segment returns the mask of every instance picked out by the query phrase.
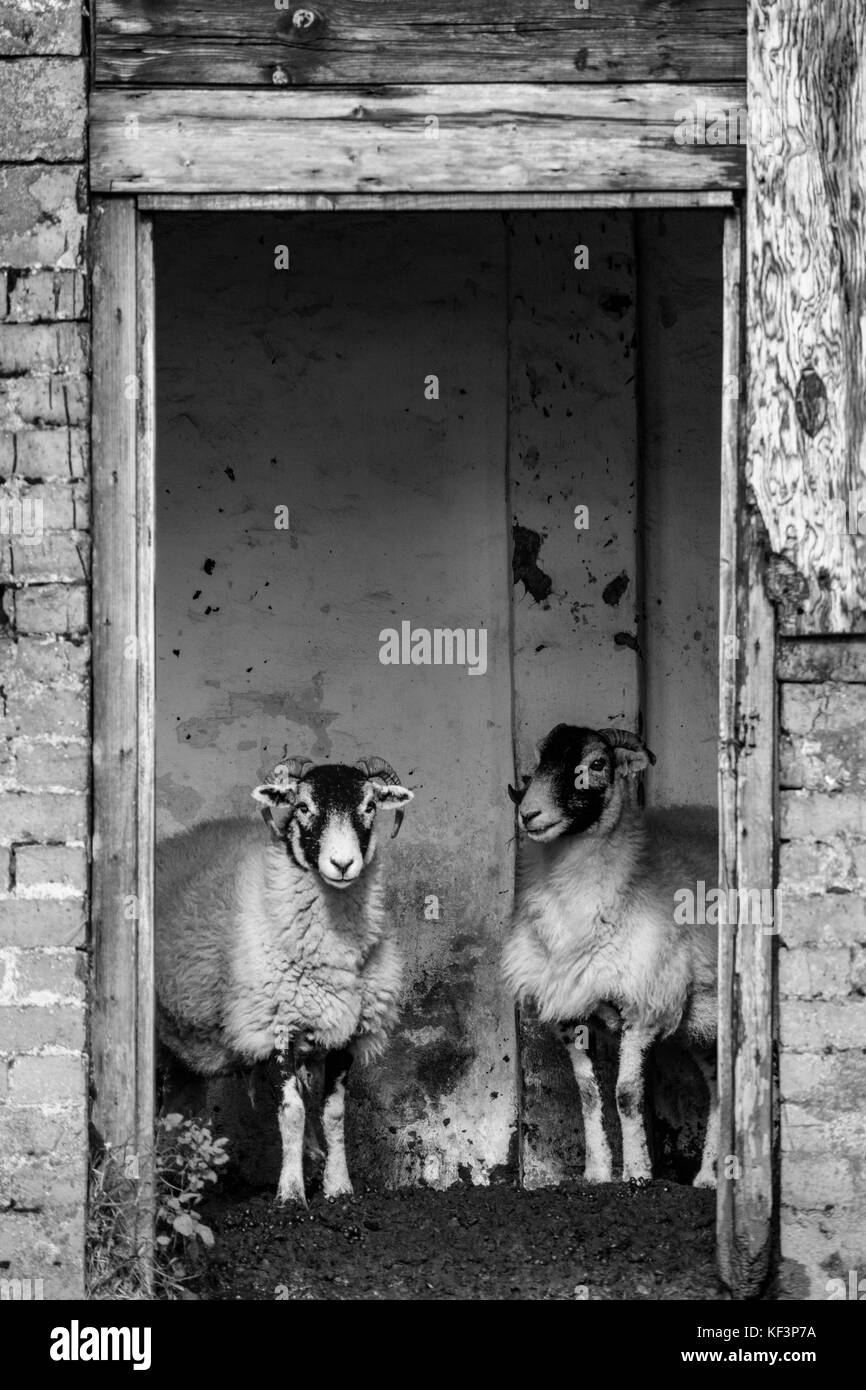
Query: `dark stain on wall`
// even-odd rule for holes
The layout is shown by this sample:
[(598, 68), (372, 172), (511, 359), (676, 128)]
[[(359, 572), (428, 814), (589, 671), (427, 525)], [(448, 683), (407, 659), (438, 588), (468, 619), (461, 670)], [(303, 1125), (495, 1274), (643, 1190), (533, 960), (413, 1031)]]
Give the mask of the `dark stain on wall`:
[(602, 598), (605, 603), (612, 606), (618, 605), (628, 587), (629, 581), (628, 575), (623, 572), (607, 584), (602, 593)]
[(523, 582), (526, 592), (537, 602), (542, 602), (548, 598), (552, 590), (552, 580), (539, 566), (537, 562), (543, 539), (537, 532), (515, 523), (512, 529), (513, 548), (512, 553), (512, 571), (514, 584)]

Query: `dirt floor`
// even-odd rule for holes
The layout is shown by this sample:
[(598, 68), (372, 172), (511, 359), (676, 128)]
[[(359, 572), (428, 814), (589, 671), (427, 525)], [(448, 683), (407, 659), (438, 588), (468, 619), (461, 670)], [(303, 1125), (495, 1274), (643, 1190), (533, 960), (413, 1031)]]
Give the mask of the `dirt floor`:
[(417, 1189), (365, 1194), (331, 1203), (314, 1195), (306, 1212), (277, 1209), (271, 1194), (217, 1196), (201, 1210), (217, 1238), (197, 1287), (199, 1298), (222, 1300), (685, 1300), (726, 1298), (716, 1275), (714, 1239), (715, 1193), (661, 1181), (640, 1187), (615, 1183), (592, 1187), (576, 1185), (526, 1192), (504, 1183), (489, 1187), (456, 1186), (445, 1191)]

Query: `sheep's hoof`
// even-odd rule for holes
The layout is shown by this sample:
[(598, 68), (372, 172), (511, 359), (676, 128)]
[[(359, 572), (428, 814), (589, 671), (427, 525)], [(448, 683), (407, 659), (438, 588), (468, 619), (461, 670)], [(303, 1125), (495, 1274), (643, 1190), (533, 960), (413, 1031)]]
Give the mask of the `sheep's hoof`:
[(693, 1182), (694, 1188), (700, 1188), (715, 1189), (717, 1184), (715, 1175), (711, 1172), (701, 1171), (696, 1176)]
[(354, 1190), (351, 1181), (347, 1178), (341, 1180), (337, 1179), (329, 1180), (326, 1175), (323, 1180), (323, 1191), (325, 1198), (332, 1199), (354, 1195)]
[(641, 1184), (646, 1184), (651, 1182), (651, 1173), (648, 1168), (641, 1166), (624, 1166), (622, 1176), (623, 1182), (627, 1182)]
[(584, 1173), (584, 1181), (595, 1184), (609, 1182), (612, 1180), (611, 1165), (601, 1165), (593, 1164), (586, 1167)]
[(279, 1186), (276, 1196), (276, 1204), (282, 1206), (294, 1206), (307, 1207), (306, 1195), (302, 1185), (299, 1189), (296, 1185), (287, 1185), (285, 1187)]

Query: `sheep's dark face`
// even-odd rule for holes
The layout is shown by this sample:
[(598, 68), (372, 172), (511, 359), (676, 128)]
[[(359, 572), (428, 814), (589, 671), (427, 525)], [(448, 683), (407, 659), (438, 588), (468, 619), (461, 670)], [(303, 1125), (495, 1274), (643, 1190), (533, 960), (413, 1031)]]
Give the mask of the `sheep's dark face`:
[(614, 746), (597, 731), (583, 727), (560, 724), (551, 731), (538, 747), (536, 767), (519, 792), (509, 787), (509, 794), (519, 807), (519, 821), (529, 838), (538, 843), (546, 843), (566, 835), (582, 834), (604, 824), (617, 815), (625, 794), (625, 781), (647, 766), (652, 756), (648, 750)]
[(299, 867), (316, 872), (325, 883), (336, 889), (345, 889), (357, 880), (376, 853), (375, 821), (379, 807), (399, 809), (412, 799), (413, 793), (404, 787), (371, 777), (348, 765), (321, 765), (307, 769), (302, 777), (281, 776), (277, 767), (268, 782), (252, 791), (254, 798), (269, 809), (273, 826)]

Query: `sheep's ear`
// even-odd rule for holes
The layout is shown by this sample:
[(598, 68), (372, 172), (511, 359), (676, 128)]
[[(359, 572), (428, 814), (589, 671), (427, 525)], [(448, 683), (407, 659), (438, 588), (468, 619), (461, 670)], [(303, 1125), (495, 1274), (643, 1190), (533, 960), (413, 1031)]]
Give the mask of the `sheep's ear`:
[(397, 808), (405, 805), (415, 796), (412, 791), (400, 785), (390, 784), (373, 780), (373, 786), (377, 802), (384, 807)]
[(271, 807), (290, 805), (294, 803), (296, 792), (296, 784), (289, 786), (276, 786), (269, 783), (260, 785), (252, 790), (251, 795), (258, 803)]
[(635, 777), (649, 766), (650, 760), (648, 752), (642, 749), (633, 749), (621, 746), (614, 749), (615, 761), (618, 773), (624, 777)]

